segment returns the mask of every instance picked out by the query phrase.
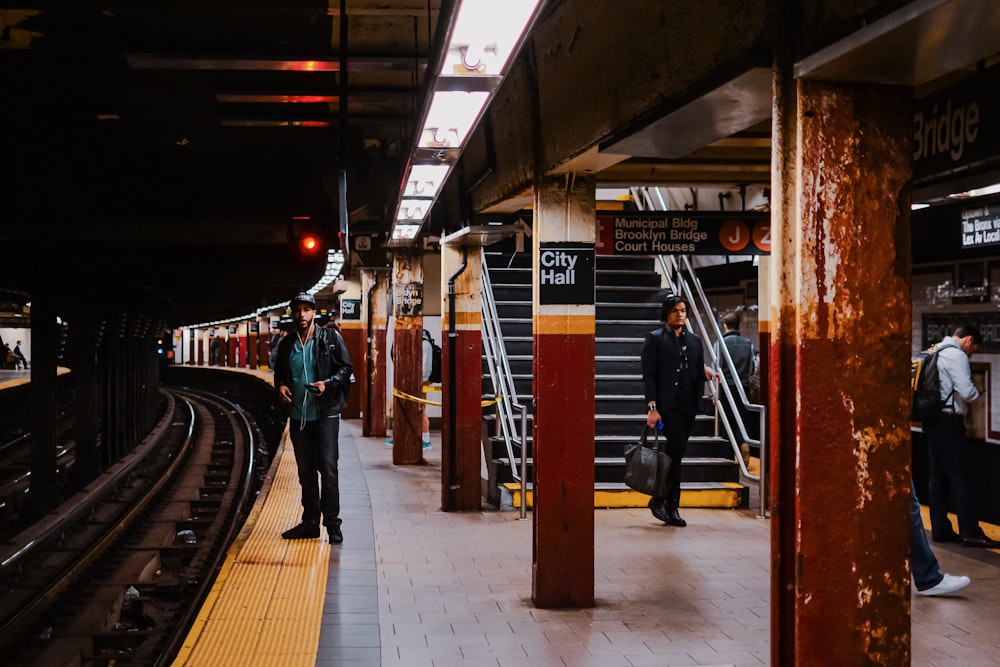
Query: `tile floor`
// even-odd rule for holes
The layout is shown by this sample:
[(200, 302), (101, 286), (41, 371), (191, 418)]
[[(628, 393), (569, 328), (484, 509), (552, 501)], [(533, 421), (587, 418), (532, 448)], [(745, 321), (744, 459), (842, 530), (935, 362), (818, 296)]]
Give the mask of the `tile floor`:
[[(575, 610), (539, 610), (531, 604), (531, 520), (521, 521), (517, 512), (445, 513), (439, 510), (440, 453), (437, 436), (426, 466), (394, 466), (383, 438), (362, 438), (358, 422), (345, 421), (341, 437), (341, 475), (345, 544), (332, 548), (325, 612), (317, 664), (416, 667), (508, 667), (529, 665), (624, 667), (687, 665), (765, 665), (769, 663), (769, 522), (755, 518), (755, 511), (684, 509), (689, 525), (681, 530), (658, 525), (644, 509), (595, 510), (595, 608)], [(1000, 665), (1000, 554), (934, 544), (943, 571), (970, 576), (974, 583), (954, 598), (913, 597), (913, 665)]]

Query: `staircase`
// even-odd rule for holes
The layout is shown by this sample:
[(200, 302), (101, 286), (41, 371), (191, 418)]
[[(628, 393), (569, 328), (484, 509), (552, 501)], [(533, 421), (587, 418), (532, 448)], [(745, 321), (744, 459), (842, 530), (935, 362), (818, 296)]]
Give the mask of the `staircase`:
[[(644, 334), (660, 326), (657, 294), (661, 288), (661, 276), (656, 272), (653, 257), (596, 256), (595, 413), (595, 507), (645, 507), (649, 497), (623, 485), (625, 445), (637, 440), (646, 419), (640, 358)], [(532, 270), (530, 254), (493, 250), (484, 254), (518, 402), (529, 406), (527, 441), (527, 504), (531, 507), (531, 426), (530, 408), (532, 397)], [(739, 468), (727, 439), (718, 436), (715, 414), (698, 416), (683, 463), (681, 507), (748, 507), (748, 489), (740, 483)], [(502, 508), (521, 507), (521, 486), (516, 477), (520, 459), (520, 446), (513, 444), (514, 461), (499, 431), (497, 416), (485, 410), (483, 440), (487, 464), (486, 495), (489, 502)], [(494, 389), (484, 360), (483, 396), (493, 396)]]

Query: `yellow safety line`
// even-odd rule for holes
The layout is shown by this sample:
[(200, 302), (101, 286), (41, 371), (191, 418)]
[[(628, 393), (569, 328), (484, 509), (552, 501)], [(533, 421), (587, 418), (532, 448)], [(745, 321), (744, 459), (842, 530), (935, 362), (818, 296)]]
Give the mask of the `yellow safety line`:
[[(394, 387), (392, 396), (430, 406), (442, 406), (441, 402), (430, 401), (426, 399), (410, 395)], [(488, 407), (502, 400), (500, 396), (493, 399), (481, 401), (481, 407)], [(430, 387), (436, 387), (433, 385), (425, 385), (425, 388)]]
[(287, 426), (282, 441), (283, 451), (273, 471), (271, 490), (253, 524), (230, 549), (216, 582), (181, 650), (172, 664), (176, 667), (202, 667), (243, 666), (253, 664), (277, 664), (279, 656), (283, 656), (284, 664), (314, 664), (317, 654), (331, 548), (324, 536), (317, 540), (281, 540), (280, 531), (297, 522), (301, 509), (296, 467), (292, 450), (283, 446), (288, 437)]

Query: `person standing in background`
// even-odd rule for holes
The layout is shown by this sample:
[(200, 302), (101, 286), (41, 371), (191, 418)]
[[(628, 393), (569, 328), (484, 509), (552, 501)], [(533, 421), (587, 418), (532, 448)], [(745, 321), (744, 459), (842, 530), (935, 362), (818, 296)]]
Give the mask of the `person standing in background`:
[[(922, 422), (927, 443), (929, 460), (929, 505), (933, 542), (958, 542), (967, 547), (1000, 548), (1000, 543), (987, 537), (980, 526), (972, 482), (973, 476), (972, 448), (966, 433), (965, 416), (969, 410), (969, 404), (981, 396), (972, 381), (970, 359), (983, 340), (979, 329), (972, 325), (966, 324), (956, 328), (951, 336), (947, 336), (935, 347), (938, 351), (937, 366), (940, 379), (940, 398), (946, 402), (943, 412)], [(959, 522), (959, 532), (955, 532), (947, 513), (952, 500)]]
[[(740, 316), (736, 311), (726, 312), (720, 319), (723, 333), (722, 339), (737, 371), (735, 377), (725, 360), (720, 357), (719, 364), (724, 378), (739, 412), (735, 414), (728, 400), (720, 399), (735, 437), (739, 440), (740, 434), (735, 416), (739, 414), (746, 428), (748, 438), (759, 439), (759, 424), (756, 418), (756, 413), (750, 413), (744, 408), (737, 386), (741, 386), (744, 394), (749, 398), (750, 377), (755, 354), (752, 341), (740, 333)], [(745, 462), (751, 453), (748, 444), (744, 442), (741, 446)]]

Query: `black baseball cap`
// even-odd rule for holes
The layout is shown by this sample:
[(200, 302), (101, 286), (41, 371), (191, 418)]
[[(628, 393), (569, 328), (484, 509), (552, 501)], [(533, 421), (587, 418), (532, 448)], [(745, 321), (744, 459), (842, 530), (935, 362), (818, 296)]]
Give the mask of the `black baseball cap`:
[(316, 308), (316, 301), (314, 295), (307, 292), (301, 292), (291, 299), (289, 306), (290, 308), (294, 308), (296, 304), (306, 304), (310, 306), (314, 309)]

